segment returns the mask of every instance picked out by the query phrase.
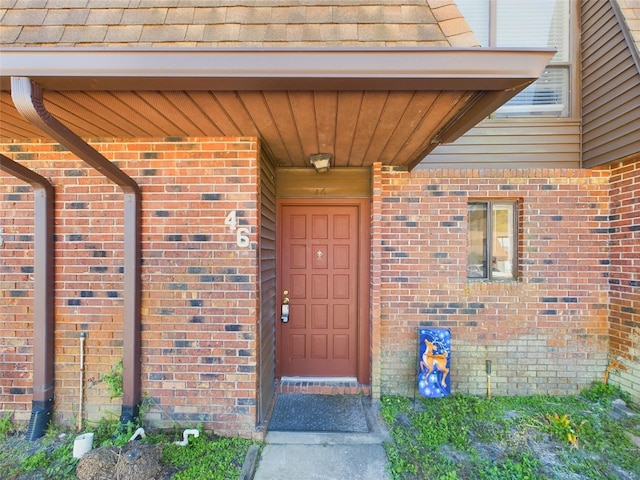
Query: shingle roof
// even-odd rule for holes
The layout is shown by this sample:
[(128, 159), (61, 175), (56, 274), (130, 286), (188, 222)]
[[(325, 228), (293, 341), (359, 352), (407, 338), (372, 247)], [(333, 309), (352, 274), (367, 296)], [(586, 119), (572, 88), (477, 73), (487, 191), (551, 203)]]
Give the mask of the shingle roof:
[(0, 44), (15, 46), (56, 46), (219, 47), (314, 47), (449, 46), (458, 47), (477, 46), (477, 41), (453, 0), (0, 0)]
[(628, 28), (635, 42), (638, 51), (640, 52), (640, 0), (618, 0), (619, 6), (624, 16)]

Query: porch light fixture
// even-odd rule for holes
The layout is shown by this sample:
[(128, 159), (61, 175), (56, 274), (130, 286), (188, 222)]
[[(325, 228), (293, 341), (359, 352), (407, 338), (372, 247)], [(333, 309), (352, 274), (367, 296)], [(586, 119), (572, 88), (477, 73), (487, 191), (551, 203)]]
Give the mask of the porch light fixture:
[(329, 171), (331, 165), (332, 154), (328, 153), (319, 153), (310, 155), (310, 163), (315, 169), (317, 173), (323, 173)]

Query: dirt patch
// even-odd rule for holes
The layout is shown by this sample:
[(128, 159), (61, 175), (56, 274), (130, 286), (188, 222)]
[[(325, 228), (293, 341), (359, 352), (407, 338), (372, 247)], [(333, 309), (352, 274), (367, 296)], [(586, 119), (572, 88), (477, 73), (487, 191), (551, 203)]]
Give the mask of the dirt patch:
[(122, 448), (110, 446), (99, 448), (86, 453), (79, 462), (76, 469), (76, 475), (79, 480), (158, 480), (165, 478), (166, 472), (161, 465), (162, 451), (162, 445), (144, 445), (137, 442), (131, 442)]

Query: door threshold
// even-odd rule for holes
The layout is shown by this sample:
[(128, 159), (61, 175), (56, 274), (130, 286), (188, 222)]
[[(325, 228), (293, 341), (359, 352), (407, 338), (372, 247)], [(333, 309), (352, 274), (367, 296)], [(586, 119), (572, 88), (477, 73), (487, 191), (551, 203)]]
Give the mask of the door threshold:
[(319, 382), (332, 383), (357, 382), (356, 377), (317, 377), (309, 376), (311, 377), (295, 376), (282, 376), (280, 382)]
[(358, 383), (356, 377), (282, 377), (278, 383), (277, 389), (278, 393), (284, 394), (291, 393), (316, 394), (333, 395), (353, 395), (358, 394), (370, 396), (371, 392), (370, 385), (366, 385)]

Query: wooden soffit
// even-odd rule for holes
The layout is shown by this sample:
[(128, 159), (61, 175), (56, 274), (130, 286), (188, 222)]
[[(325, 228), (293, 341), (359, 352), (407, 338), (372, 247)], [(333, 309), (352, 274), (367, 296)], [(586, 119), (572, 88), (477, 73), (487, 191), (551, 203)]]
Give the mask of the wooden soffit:
[(0, 90), (0, 142), (48, 139), (16, 112), (10, 94), (10, 77), (28, 77), (43, 88), (48, 111), (84, 139), (226, 136), (259, 136), (280, 167), (308, 167), (309, 155), (320, 152), (333, 154), (333, 167), (365, 167), (377, 162), (411, 169), (439, 144), (453, 141), (539, 77), (553, 54), (553, 50), (454, 48), (335, 50), (294, 50), (112, 49), (16, 48), (1, 51)]

